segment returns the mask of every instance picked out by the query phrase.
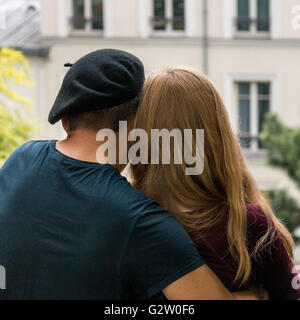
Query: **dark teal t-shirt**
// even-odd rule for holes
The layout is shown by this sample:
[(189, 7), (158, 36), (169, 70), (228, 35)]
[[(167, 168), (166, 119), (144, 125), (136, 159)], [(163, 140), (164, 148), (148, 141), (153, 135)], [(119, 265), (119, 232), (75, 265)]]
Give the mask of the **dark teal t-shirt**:
[(0, 265), (6, 269), (6, 290), (0, 290), (0, 298), (5, 299), (123, 299), (153, 296), (174, 281), (204, 264), (189, 236), (176, 220), (151, 199), (131, 186), (113, 166), (75, 160), (64, 155), (55, 149), (55, 141), (31, 141), (18, 148), (10, 157), (0, 170)]

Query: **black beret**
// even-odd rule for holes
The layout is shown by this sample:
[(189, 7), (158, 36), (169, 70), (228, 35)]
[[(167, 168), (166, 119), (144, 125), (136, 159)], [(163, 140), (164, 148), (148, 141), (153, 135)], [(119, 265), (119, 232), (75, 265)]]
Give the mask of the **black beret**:
[(71, 66), (63, 81), (63, 83), (55, 102), (50, 112), (48, 120), (52, 125), (61, 119), (63, 115), (73, 112), (82, 112), (110, 108), (127, 102), (134, 98), (141, 92), (145, 79), (144, 67), (142, 63), (138, 58), (131, 54), (120, 50), (110, 49), (103, 49), (88, 54), (80, 59), (74, 64), (66, 64), (66, 66)]

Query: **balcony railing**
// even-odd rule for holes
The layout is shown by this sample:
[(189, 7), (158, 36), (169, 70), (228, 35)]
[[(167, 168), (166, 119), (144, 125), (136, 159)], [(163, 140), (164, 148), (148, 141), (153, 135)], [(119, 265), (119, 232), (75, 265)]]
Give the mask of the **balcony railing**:
[(237, 32), (247, 32), (262, 33), (266, 33), (270, 32), (271, 21), (271, 17), (259, 17), (255, 18), (245, 17), (236, 17), (234, 20), (235, 28)]
[(238, 136), (238, 140), (239, 138), (242, 147), (245, 148), (252, 150), (250, 149), (257, 151), (257, 149), (262, 149), (262, 144), (260, 140), (260, 134), (258, 134), (254, 135), (250, 133), (239, 133)]
[(103, 29), (103, 17), (101, 16), (96, 16), (88, 18), (87, 17), (79, 16), (74, 16), (69, 18), (70, 24), (73, 31), (102, 31)]
[(155, 16), (150, 18), (150, 22), (153, 30), (158, 31), (166, 31), (164, 30), (173, 31), (184, 31), (185, 25), (185, 20), (183, 16), (175, 16), (171, 18), (170, 18), (163, 16)]

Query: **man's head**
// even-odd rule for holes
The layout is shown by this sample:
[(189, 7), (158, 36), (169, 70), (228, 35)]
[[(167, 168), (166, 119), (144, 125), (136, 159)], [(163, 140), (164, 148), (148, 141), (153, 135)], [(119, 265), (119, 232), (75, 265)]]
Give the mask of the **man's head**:
[(110, 108), (84, 112), (76, 112), (70, 113), (63, 117), (64, 126), (70, 137), (74, 131), (80, 129), (85, 129), (90, 130), (96, 132), (103, 128), (107, 128), (111, 129), (117, 133), (119, 129), (119, 121), (126, 121), (131, 124), (135, 118), (140, 100), (139, 94), (138, 96), (129, 101), (117, 106)]
[(72, 65), (63, 82), (62, 86), (52, 109), (49, 115), (49, 121), (52, 125), (61, 119), (68, 122), (68, 131), (72, 132), (78, 128), (82, 128), (97, 131), (103, 128), (109, 128), (117, 131), (119, 121), (124, 120), (130, 121), (134, 119), (137, 109), (139, 101), (139, 97), (145, 80), (144, 68), (142, 62), (136, 57), (126, 52), (112, 49), (106, 49), (93, 52), (85, 56)]

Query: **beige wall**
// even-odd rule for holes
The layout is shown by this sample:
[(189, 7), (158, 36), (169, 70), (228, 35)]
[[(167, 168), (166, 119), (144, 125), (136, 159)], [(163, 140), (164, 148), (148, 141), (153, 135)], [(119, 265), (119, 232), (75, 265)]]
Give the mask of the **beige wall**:
[[(42, 7), (41, 14), (41, 30), (42, 36), (56, 36), (57, 34), (57, 24), (58, 22), (56, 18), (57, 18), (57, 4), (56, 0), (48, 1), (50, 0), (40, 0), (41, 2), (41, 9)], [(60, 1), (64, 1), (66, 0), (62, 0)]]
[[(296, 14), (292, 14), (292, 9), (296, 6), (300, 7), (300, 1), (298, 0), (285, 0), (280, 2), (281, 6), (280, 10), (281, 14), (281, 34), (282, 38), (295, 39), (300, 39), (300, 29), (299, 27), (296, 31), (292, 26), (292, 21)], [(300, 25), (300, 8), (297, 12), (299, 17), (297, 20), (299, 25)]]
[(223, 95), (225, 95), (224, 78), (228, 73), (237, 73), (258, 74), (266, 74), (275, 75), (278, 79), (280, 84), (279, 87), (280, 92), (276, 95), (280, 101), (276, 101), (279, 107), (278, 113), (283, 121), (290, 126), (300, 126), (300, 90), (299, 86), (300, 54), (300, 43), (298, 47), (280, 46), (258, 46), (254, 47), (248, 46), (229, 46), (215, 45), (209, 49), (209, 76)]
[(137, 37), (139, 28), (138, 23), (138, 0), (108, 0), (112, 2), (112, 7), (117, 9), (113, 11), (113, 22), (112, 20), (113, 28), (113, 35), (116, 37)]
[[(207, 0), (208, 4), (208, 23), (209, 37), (215, 38), (219, 38), (222, 37), (223, 18), (222, 13), (222, 11), (224, 4), (221, 2), (225, 0)], [(200, 4), (203, 1), (199, 1)]]
[[(198, 0), (188, 0), (186, 1), (191, 1), (191, 8), (189, 16), (187, 18), (192, 20), (194, 25), (191, 37), (202, 37), (203, 35), (203, 2)], [(208, 0), (208, 2), (209, 4), (212, 0)], [(208, 11), (210, 7), (208, 3)], [(188, 25), (188, 20), (186, 22)], [(208, 16), (210, 15), (208, 12)]]

